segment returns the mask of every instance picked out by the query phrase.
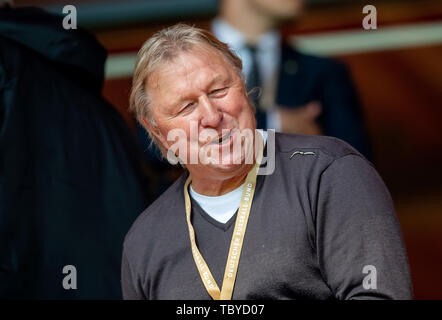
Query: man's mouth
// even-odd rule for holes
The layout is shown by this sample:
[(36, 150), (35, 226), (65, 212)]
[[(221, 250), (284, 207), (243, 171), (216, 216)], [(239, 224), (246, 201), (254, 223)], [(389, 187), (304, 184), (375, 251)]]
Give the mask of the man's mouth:
[(221, 145), (225, 143), (230, 140), (230, 139), (232, 132), (229, 130), (228, 132), (222, 135), (218, 136), (218, 138), (214, 138), (210, 143), (212, 145)]

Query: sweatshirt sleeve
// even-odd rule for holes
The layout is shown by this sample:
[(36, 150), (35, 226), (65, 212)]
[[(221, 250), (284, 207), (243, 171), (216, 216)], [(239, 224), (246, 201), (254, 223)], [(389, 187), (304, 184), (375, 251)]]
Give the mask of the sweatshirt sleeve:
[(316, 246), (320, 269), (325, 280), (337, 299), (412, 299), (412, 286), (407, 258), (400, 228), (388, 190), (379, 175), (370, 163), (358, 155), (348, 155), (333, 161), (322, 173), (319, 189), (316, 216)]
[(123, 297), (124, 300), (144, 300), (145, 298), (143, 295), (138, 292), (137, 292), (135, 284), (133, 280), (132, 273), (126, 254), (125, 250), (123, 250), (122, 258), (121, 281)]

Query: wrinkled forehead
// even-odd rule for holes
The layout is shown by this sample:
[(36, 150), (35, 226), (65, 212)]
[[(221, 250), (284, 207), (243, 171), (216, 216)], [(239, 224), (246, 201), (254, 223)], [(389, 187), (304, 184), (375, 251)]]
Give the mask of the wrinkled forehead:
[(149, 92), (154, 89), (159, 89), (160, 85), (163, 87), (171, 85), (176, 86), (177, 79), (183, 79), (195, 81), (204, 73), (210, 72), (213, 77), (219, 76), (219, 74), (227, 74), (231, 77), (237, 76), (237, 72), (232, 64), (224, 55), (217, 50), (211, 47), (203, 45), (199, 46), (195, 45), (186, 50), (180, 50), (169, 56), (161, 61), (157, 65), (152, 71), (146, 82), (146, 88)]

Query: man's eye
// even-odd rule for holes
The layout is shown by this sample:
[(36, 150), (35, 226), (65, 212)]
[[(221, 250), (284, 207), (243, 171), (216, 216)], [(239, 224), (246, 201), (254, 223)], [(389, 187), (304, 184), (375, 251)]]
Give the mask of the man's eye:
[(213, 90), (210, 92), (210, 96), (212, 97), (219, 98), (217, 97), (222, 97), (227, 93), (227, 89), (228, 89), (226, 86), (225, 88), (221, 88)]
[(180, 110), (183, 111), (184, 111), (194, 106), (195, 104), (195, 102), (191, 102), (187, 104)]

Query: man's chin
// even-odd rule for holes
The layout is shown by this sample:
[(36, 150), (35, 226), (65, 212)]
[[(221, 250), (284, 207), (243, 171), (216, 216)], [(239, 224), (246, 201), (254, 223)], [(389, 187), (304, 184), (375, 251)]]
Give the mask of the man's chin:
[(241, 173), (249, 167), (250, 167), (254, 164), (247, 164), (243, 159), (243, 161), (239, 163), (237, 162), (233, 163), (233, 162), (214, 164), (207, 165), (207, 168), (210, 168), (210, 171), (224, 175), (236, 175)]
[(203, 164), (193, 165), (187, 165), (189, 171), (197, 171), (200, 173), (205, 170), (209, 176), (214, 176), (218, 174), (223, 175), (235, 175), (243, 171), (247, 166), (244, 161), (242, 163), (224, 162)]

